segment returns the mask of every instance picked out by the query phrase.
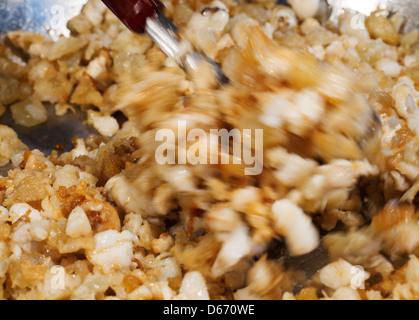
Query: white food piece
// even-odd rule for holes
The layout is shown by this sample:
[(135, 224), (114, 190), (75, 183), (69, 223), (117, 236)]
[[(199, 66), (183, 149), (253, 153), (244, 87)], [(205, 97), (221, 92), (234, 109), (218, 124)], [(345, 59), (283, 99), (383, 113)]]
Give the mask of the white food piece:
[(320, 0), (289, 0), (289, 2), (292, 8), (300, 19), (303, 19), (315, 16), (319, 9), (320, 4)]
[(388, 58), (384, 58), (377, 61), (376, 65), (376, 69), (382, 71), (386, 75), (390, 77), (398, 77), (401, 71), (402, 67), (399, 65), (397, 61), (392, 60)]
[(106, 6), (100, 1), (89, 1), (86, 5), (83, 10), (83, 12), (88, 20), (95, 26), (96, 26), (100, 25), (103, 19), (103, 14), (106, 9)]
[(87, 235), (91, 233), (92, 229), (88, 218), (86, 214), (82, 208), (81, 207), (77, 207), (73, 209), (68, 218), (66, 228), (66, 234), (74, 238)]
[(29, 231), (30, 233), (33, 241), (42, 241), (48, 238), (49, 233), (48, 228), (48, 221), (44, 219), (44, 220), (32, 222), (31, 221)]
[(418, 107), (419, 97), (419, 91), (416, 90), (413, 80), (406, 76), (404, 76), (399, 78), (397, 82), (394, 86), (392, 92), (392, 96), (395, 101), (395, 108), (400, 116), (406, 120), (409, 128), (416, 134), (414, 135), (419, 135), (419, 111)]
[(419, 62), (417, 58), (413, 55), (406, 55), (404, 58), (403, 62), (405, 67), (410, 68), (408, 67), (413, 67), (415, 64)]
[(100, 134), (106, 137), (110, 137), (114, 136), (119, 129), (119, 125), (116, 119), (113, 117), (109, 115), (102, 115), (98, 112), (93, 111), (89, 109), (88, 116), (88, 123), (92, 125)]
[(291, 255), (295, 256), (305, 254), (315, 249), (319, 244), (319, 234), (312, 222), (310, 217), (305, 214), (302, 209), (287, 199), (275, 201), (272, 207), (273, 216), (275, 221), (275, 231), (281, 235), (285, 236), (286, 242)]
[(93, 79), (96, 79), (99, 75), (107, 70), (106, 66), (107, 64), (107, 62), (106, 57), (101, 55), (90, 62), (87, 68), (86, 73), (90, 75)]
[(406, 273), (406, 279), (411, 286), (412, 288), (415, 292), (419, 292), (419, 262), (415, 255), (411, 255), (407, 266)]
[(185, 274), (180, 288), (178, 297), (187, 300), (209, 300), (209, 296), (205, 280), (203, 276), (197, 271), (192, 271), (194, 272), (189, 272)]
[[(12, 241), (18, 246), (25, 251), (29, 251), (30, 249), (30, 245), (29, 245), (32, 239), (32, 237), (30, 233), (30, 223), (21, 223), (16, 228), (11, 236)], [(20, 250), (19, 255), (20, 255), (22, 250)]]
[(277, 97), (273, 96), (273, 99), (269, 103), (265, 105), (263, 109), (263, 113), (259, 117), (259, 121), (261, 121), (264, 125), (269, 126), (274, 128), (281, 127), (284, 122), (284, 114), (288, 111), (293, 109), (293, 105), (289, 100), (284, 99), (280, 96)]
[(81, 179), (82, 180), (86, 182), (91, 186), (95, 186), (98, 180), (98, 178), (91, 174), (84, 171), (80, 171), (79, 175), (80, 175), (79, 183)]
[(298, 22), (297, 19), (295, 12), (290, 8), (286, 7), (280, 7), (277, 11), (275, 8), (272, 12), (271, 17), (271, 21), (274, 27), (274, 30), (278, 29), (284, 31), (296, 27)]
[(16, 153), (12, 155), (11, 160), (13, 166), (17, 168), (24, 160), (24, 156), (25, 150), (23, 150), (21, 151)]
[(315, 57), (320, 60), (324, 60), (326, 52), (323, 47), (324, 46), (318, 45), (313, 45), (312, 47), (308, 47), (309, 53), (310, 53)]
[(309, 89), (305, 89), (295, 95), (293, 99), (293, 108), (289, 110), (285, 113), (285, 118), (289, 126), (289, 130), (297, 135), (302, 136), (310, 129), (319, 122), (324, 110), (325, 103), (320, 95), (314, 91)]
[(27, 214), (31, 221), (31, 222), (38, 221), (42, 220), (42, 218), (39, 211), (35, 209), (29, 205), (25, 203), (16, 203), (14, 204), (13, 204), (9, 211), (9, 215), (12, 223), (16, 222), (19, 218)]
[(268, 38), (273, 39), (274, 28), (271, 23), (267, 22), (267, 24), (266, 22), (262, 29), (264, 33)]
[(108, 230), (96, 234), (94, 238), (96, 242), (96, 246), (94, 250), (87, 255), (90, 262), (102, 269), (104, 273), (110, 273), (115, 270), (130, 266), (133, 255), (133, 243), (139, 239), (130, 232), (126, 230), (119, 232), (115, 230)]
[(29, 99), (14, 104), (10, 107), (14, 120), (19, 124), (23, 126), (31, 127), (42, 123), (47, 120), (47, 112), (41, 101), (33, 99)]
[(262, 199), (259, 188), (253, 187), (245, 187), (247, 188), (243, 188), (235, 190), (232, 196), (231, 205), (232, 208), (237, 211), (242, 212), (246, 212), (249, 203), (256, 202), (260, 202)]
[(0, 206), (0, 223), (3, 222), (7, 221), (9, 218), (9, 212), (6, 207)]
[(160, 272), (159, 276), (157, 277), (158, 281), (163, 281), (168, 279), (169, 278), (181, 277), (182, 273), (181, 269), (179, 265), (174, 257), (168, 257), (160, 260), (157, 265)]
[(77, 300), (94, 300), (97, 293), (104, 292), (109, 286), (111, 282), (110, 276), (106, 275), (96, 274), (90, 274), (86, 276), (83, 282), (72, 294), (72, 299)]
[(360, 13), (353, 13), (347, 10), (344, 14), (339, 17), (340, 21), (339, 28), (341, 33), (344, 34), (357, 37), (359, 39), (370, 39), (369, 33), (365, 25), (365, 16)]
[(76, 139), (75, 143), (75, 147), (71, 152), (73, 161), (77, 157), (85, 155), (88, 156), (89, 154), (89, 153), (86, 147), (83, 139)]
[(330, 55), (333, 55), (337, 57), (341, 58), (345, 55), (346, 51), (341, 40), (334, 40), (326, 49), (326, 53)]
[(251, 239), (250, 239), (248, 227), (242, 223), (242, 224), (230, 233), (224, 243), (213, 265), (211, 270), (213, 275), (217, 277), (221, 276), (244, 257), (251, 252)]
[(296, 300), (294, 295), (290, 292), (285, 292), (282, 297), (282, 300)]
[[(319, 28), (321, 28), (321, 26), (318, 20), (314, 18), (307, 18), (302, 22), (300, 26), (301, 32), (305, 35), (306, 35), (315, 30)], [(319, 45), (321, 46), (320, 43)]]
[(358, 292), (354, 289), (350, 287), (340, 287), (342, 288), (338, 288), (333, 294), (331, 298), (331, 299), (336, 300), (361, 300), (361, 298)]
[(0, 125), (0, 166), (4, 166), (9, 163), (14, 154), (27, 149), (27, 147), (20, 141), (16, 132), (11, 128), (5, 125)]
[(322, 268), (319, 272), (319, 278), (322, 284), (328, 287), (336, 290), (341, 287), (352, 286), (350, 285), (357, 286), (362, 285), (362, 282), (369, 278), (369, 274), (359, 267), (354, 266), (342, 258), (336, 261), (329, 264)]
[(127, 212), (142, 213), (146, 210), (144, 198), (136, 189), (131, 187), (127, 179), (124, 175), (120, 174), (116, 175), (110, 179), (108, 181), (105, 185), (105, 190), (110, 196), (113, 201), (114, 201)]
[(193, 175), (189, 169), (185, 166), (178, 165), (178, 166), (166, 168), (168, 169), (161, 173), (165, 175), (164, 179), (178, 192), (194, 192), (196, 189), (195, 179)]
[(205, 52), (206, 55), (212, 59), (214, 59), (217, 53), (223, 46), (219, 47), (217, 42), (220, 38), (229, 21), (229, 17), (228, 8), (220, 1), (213, 1), (209, 6), (210, 9), (218, 9), (217, 11), (205, 10), (201, 12), (197, 12), (192, 15), (188, 23), (185, 33), (192, 44), (195, 47)]
[(9, 268), (9, 262), (7, 258), (8, 258), (9, 254), (9, 250), (8, 245), (4, 242), (0, 242), (0, 278), (3, 278), (7, 272)]
[(209, 210), (206, 214), (206, 218), (208, 225), (209, 229), (214, 232), (227, 232), (231, 231), (237, 227), (241, 220), (239, 213), (229, 207), (222, 207)]
[(276, 179), (286, 186), (290, 187), (294, 187), (299, 185), (314, 171), (317, 166), (315, 162), (310, 159), (306, 159), (294, 154), (287, 154), (285, 150), (285, 154), (283, 154), (283, 159), (288, 159), (283, 164), (281, 168), (276, 171), (274, 175)]
[(52, 177), (54, 182), (53, 181), (53, 186), (56, 190), (57, 189), (61, 186), (68, 188), (77, 184), (80, 177), (80, 172), (79, 168), (76, 167), (71, 165), (65, 165), (65, 166), (55, 171)]

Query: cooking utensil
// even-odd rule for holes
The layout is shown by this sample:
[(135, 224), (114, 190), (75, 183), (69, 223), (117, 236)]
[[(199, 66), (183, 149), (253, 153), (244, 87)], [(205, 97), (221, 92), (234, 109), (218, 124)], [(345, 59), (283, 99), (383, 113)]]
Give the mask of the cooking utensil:
[(186, 71), (197, 68), (198, 64), (205, 61), (213, 65), (219, 80), (222, 84), (228, 82), (227, 78), (224, 74), (219, 66), (215, 62), (204, 56), (190, 49), (190, 46), (182, 41), (177, 35), (177, 28), (163, 13), (164, 5), (158, 0), (102, 0), (129, 29), (134, 32), (139, 33), (146, 33), (161, 49), (165, 54), (176, 62), (180, 67)]

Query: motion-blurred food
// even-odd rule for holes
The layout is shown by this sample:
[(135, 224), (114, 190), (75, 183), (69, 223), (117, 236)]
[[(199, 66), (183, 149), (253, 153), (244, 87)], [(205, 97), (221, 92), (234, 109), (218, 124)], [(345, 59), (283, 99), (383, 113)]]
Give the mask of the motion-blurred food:
[[(270, 0), (164, 1), (167, 15), (180, 29), (181, 36), (220, 65), (231, 83), (220, 86), (211, 70), (205, 66), (188, 75), (162, 53), (146, 35), (133, 34), (99, 1), (90, 0), (80, 15), (68, 22), (72, 35), (54, 42), (43, 36), (20, 31), (10, 32), (0, 47), (0, 113), (8, 107), (17, 123), (29, 127), (48, 121), (46, 107), (53, 107), (59, 116), (80, 107), (87, 115), (87, 123), (100, 133), (84, 139), (75, 136), (73, 151), (49, 154), (27, 149), (10, 127), (0, 126), (0, 165), (11, 161), (15, 168), (0, 180), (0, 298), (9, 299), (410, 299), (419, 298), (419, 226), (418, 222), (419, 160), (419, 31), (399, 34), (403, 16), (378, 11), (367, 17), (345, 11), (337, 26), (315, 20), (317, 0), (304, 7), (292, 0), (293, 9)], [(210, 129), (263, 129), (263, 143), (250, 149), (263, 148), (263, 171), (258, 176), (245, 175), (241, 164), (158, 164), (155, 158), (157, 130), (167, 128), (177, 132), (178, 121), (186, 121), (188, 129), (199, 128), (210, 134)], [(328, 253), (317, 270), (311, 273), (290, 265), (289, 261), (308, 256), (319, 250)], [(121, 125), (114, 116), (121, 111), (128, 120)]]

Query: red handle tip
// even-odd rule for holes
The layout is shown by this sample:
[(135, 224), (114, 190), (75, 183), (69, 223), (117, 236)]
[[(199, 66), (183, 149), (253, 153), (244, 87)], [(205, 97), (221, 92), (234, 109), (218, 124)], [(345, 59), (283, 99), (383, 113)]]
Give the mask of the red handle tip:
[(146, 23), (146, 19), (155, 15), (160, 12), (164, 9), (164, 5), (158, 0), (102, 0), (117, 17), (131, 30), (135, 32), (142, 33), (144, 32)]

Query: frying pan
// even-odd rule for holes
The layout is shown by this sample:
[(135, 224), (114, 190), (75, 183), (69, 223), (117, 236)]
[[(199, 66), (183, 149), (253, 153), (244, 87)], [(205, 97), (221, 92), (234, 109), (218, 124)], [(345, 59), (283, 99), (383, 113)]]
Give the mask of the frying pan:
[[(0, 0), (0, 35), (12, 30), (21, 30), (43, 34), (55, 39), (61, 36), (69, 36), (70, 32), (66, 26), (68, 21), (80, 12), (87, 0)], [(29, 128), (23, 127), (15, 124), (9, 111), (0, 118), (0, 124), (5, 124), (13, 128), (18, 134), (20, 139), (31, 149), (38, 149), (46, 154), (50, 154), (56, 144), (60, 143), (66, 152), (72, 149), (71, 139), (76, 136), (85, 138), (92, 133), (97, 133), (94, 129), (84, 124), (86, 120), (86, 115), (78, 110), (75, 114), (68, 113), (64, 116), (59, 117), (55, 115), (54, 108), (48, 108), (48, 121), (44, 124)], [(368, 15), (378, 7), (393, 12), (400, 12), (408, 19), (401, 31), (406, 32), (419, 27), (419, 1), (415, 0), (327, 0), (327, 4), (330, 8), (328, 19), (337, 24), (337, 18), (344, 9), (350, 9)], [(305, 271), (308, 276), (312, 274), (322, 267), (327, 259), (327, 252), (321, 247), (306, 255), (287, 259), (286, 264), (290, 267)], [(11, 168), (7, 166), (0, 169), (0, 175), (6, 173)], [(273, 248), (273, 252), (282, 248)], [(282, 4), (287, 1), (278, 1)]]
[[(87, 0), (0, 0), (0, 36), (12, 30), (21, 30), (43, 34), (55, 39), (61, 36), (69, 36), (70, 32), (67, 28), (67, 22), (80, 12)], [(9, 112), (0, 117), (0, 123), (12, 127), (18, 134), (20, 139), (31, 149), (38, 149), (48, 155), (57, 143), (63, 144), (64, 150), (69, 151), (72, 147), (71, 139), (76, 136), (85, 138), (89, 133), (97, 133), (94, 129), (83, 124), (86, 115), (78, 111), (74, 114), (68, 113), (64, 116), (57, 117), (51, 108), (47, 108), (49, 112), (47, 123), (31, 128), (26, 128), (15, 124)], [(329, 19), (336, 24), (338, 15), (342, 13), (343, 9), (351, 9), (367, 15), (371, 13), (377, 7), (403, 13), (407, 18), (407, 22), (403, 27), (403, 31), (407, 32), (414, 28), (419, 28), (419, 1), (415, 0), (327, 0), (330, 14)], [(287, 1), (278, 1), (283, 4)], [(4, 167), (0, 172), (5, 172)]]

